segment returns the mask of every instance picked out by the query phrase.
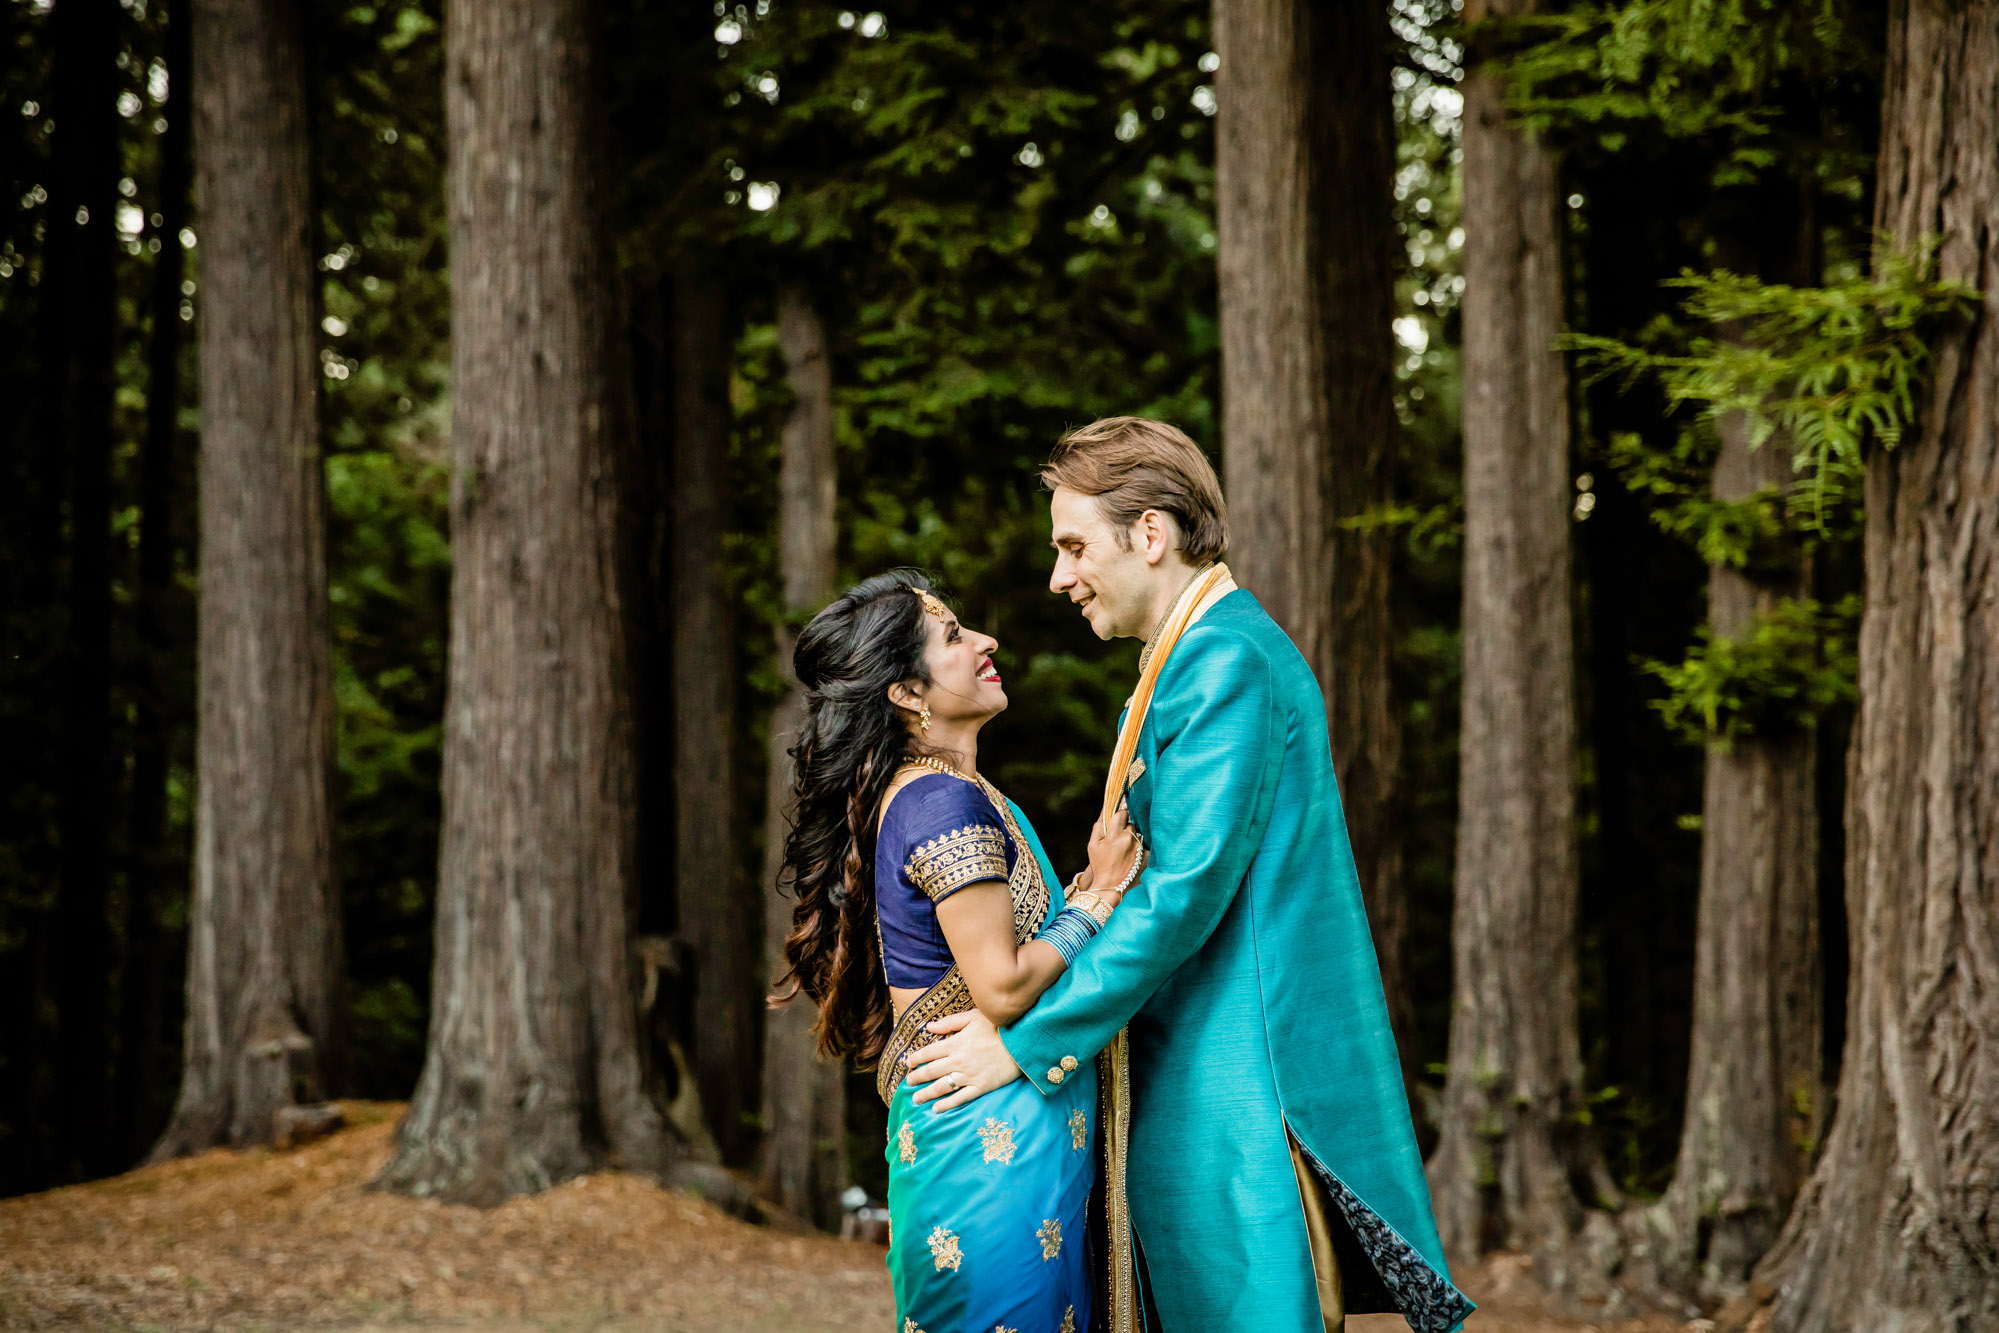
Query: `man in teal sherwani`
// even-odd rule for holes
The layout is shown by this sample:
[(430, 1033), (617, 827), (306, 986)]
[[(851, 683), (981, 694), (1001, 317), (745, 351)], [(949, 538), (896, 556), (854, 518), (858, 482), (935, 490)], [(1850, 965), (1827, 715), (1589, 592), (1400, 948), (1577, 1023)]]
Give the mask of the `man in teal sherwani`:
[[(933, 1025), (945, 1037), (911, 1057), (919, 1098), (952, 1108), (1025, 1074), (1046, 1095), (1129, 1027), (1131, 1097), (1128, 1193), (1147, 1326), (1171, 1333), (1308, 1333), (1339, 1328), (1346, 1312), (1397, 1311), (1420, 1333), (1454, 1330), (1473, 1307), (1447, 1277), (1332, 769), (1324, 700), (1309, 664), (1251, 594), (1222, 578), (1164, 660), (1129, 773), (1128, 808), (1152, 859), (1121, 905), (1026, 1017), (998, 1034), (975, 1011)], [(1046, 467), (1057, 556), (1051, 587), (1074, 600), (1099, 637), (1151, 637), (1195, 577), (1221, 557), (1228, 541), (1221, 488), (1201, 451), (1170, 425), (1116, 417), (1066, 435)]]

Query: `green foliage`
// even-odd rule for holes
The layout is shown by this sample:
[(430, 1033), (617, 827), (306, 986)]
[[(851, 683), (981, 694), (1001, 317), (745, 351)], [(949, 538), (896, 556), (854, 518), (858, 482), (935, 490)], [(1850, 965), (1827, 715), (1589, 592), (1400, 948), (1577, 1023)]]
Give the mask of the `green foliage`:
[(1366, 532), (1384, 529), (1406, 529), (1405, 544), (1412, 553), (1429, 555), (1459, 548), (1463, 538), (1463, 515), (1460, 508), (1445, 504), (1422, 506), (1410, 504), (1387, 504), (1374, 507), (1341, 521), (1340, 526), (1356, 532)]
[[(1773, 284), (1722, 270), (1707, 274), (1686, 273), (1669, 284), (1689, 292), (1682, 308), (1687, 325), (1662, 320), (1649, 332), (1647, 347), (1583, 333), (1569, 337), (1590, 376), (1655, 377), (1673, 408), (1688, 408), (1707, 430), (1729, 413), (1741, 413), (1753, 448), (1779, 435), (1790, 444), (1801, 483), (1791, 492), (1792, 511), (1820, 533), (1829, 532), (1834, 507), (1851, 501), (1867, 443), (1892, 449), (1912, 418), (1931, 343), (1941, 324), (1969, 313), (1976, 294), (1962, 285), (1934, 280), (1931, 258), (1887, 255), (1877, 276), (1812, 289)], [(1767, 522), (1739, 515), (1673, 518), (1672, 527), (1695, 532), (1724, 557), (1744, 554), (1741, 536), (1765, 529)], [(1649, 486), (1666, 484), (1668, 472), (1694, 460), (1705, 445), (1689, 441), (1668, 461), (1638, 470)], [(1690, 334), (1687, 326), (1726, 329), (1726, 334)], [(1677, 342), (1684, 350), (1658, 350)], [(1684, 493), (1683, 477), (1671, 482)]]
[(311, 15), (316, 50), (314, 163), (318, 213), (314, 242), (322, 305), (322, 424), (328, 496), (328, 577), (339, 774), (335, 853), (346, 927), (353, 1088), (363, 1096), (406, 1096), (421, 1066), (431, 955), (450, 569), (448, 531), (449, 309), (444, 198), (441, 15), (437, 0), (361, 7), (327, 0)]
[(1797, 551), (1784, 493), (1770, 488), (1737, 500), (1719, 500), (1711, 497), (1709, 481), (1717, 449), (1712, 430), (1682, 429), (1667, 449), (1652, 448), (1637, 432), (1616, 432), (1607, 445), (1608, 460), (1631, 490), (1652, 500), (1649, 515), (1662, 530), (1691, 544), (1706, 562), (1741, 569), (1775, 564), (1778, 551), (1795, 558)]
[[(1851, 0), (1633, 0), (1623, 4), (1587, 4), (1491, 23), (1486, 30), (1500, 51), (1492, 64), (1508, 82), (1511, 102), (1534, 125), (1593, 137), (1605, 152), (1621, 152), (1635, 132), (1710, 145), (1710, 178), (1716, 186), (1740, 185), (1794, 157), (1798, 138), (1824, 136), (1825, 121), (1798, 116), (1797, 86), (1854, 80), (1872, 62), (1867, 33)], [(1850, 157), (1867, 149), (1822, 140), (1817, 147)], [(1864, 165), (1848, 160), (1837, 167), (1850, 176)]]
[(715, 90), (714, 137), (687, 166), (692, 184), (667, 194), (665, 169), (642, 163), (635, 215), (647, 219), (678, 207), (710, 212), (744, 270), (738, 293), (748, 316), (736, 363), (736, 469), (748, 492), (742, 539), (735, 544), (752, 681), (760, 696), (776, 685), (765, 650), (777, 613), (766, 491), (788, 397), (766, 312), (770, 282), (792, 281), (815, 295), (828, 326), (834, 370), (843, 580), (906, 563), (934, 571), (969, 622), (998, 636), (1012, 707), (987, 733), (991, 770), (1045, 827), (1058, 859), (1079, 851), (1136, 649), (1099, 646), (1065, 602), (1046, 591), (1048, 527), (1037, 467), (1062, 429), (1111, 412), (1140, 412), (1172, 419), (1212, 446), (1218, 345), (1214, 312), (1211, 135), (1203, 4), (1119, 2), (1086, 12), (1049, 3), (999, 7), (966, 3), (889, 8), (878, 22), (798, 5), (733, 11)]
[(1668, 694), (1654, 703), (1668, 726), (1691, 742), (1727, 748), (1746, 737), (1813, 725), (1828, 708), (1853, 701), (1856, 693), (1859, 598), (1851, 595), (1828, 607), (1812, 599), (1785, 599), (1760, 616), (1748, 634), (1738, 638), (1718, 636), (1705, 626), (1683, 662), (1644, 662), (1643, 669), (1663, 682)]
[[(1588, 1092), (1585, 1103), (1574, 1112), (1577, 1122), (1590, 1128), (1604, 1153), (1607, 1168), (1627, 1201), (1649, 1201), (1661, 1195), (1673, 1175), (1670, 1159), (1663, 1162), (1646, 1151), (1646, 1145), (1670, 1134), (1673, 1128), (1667, 1111), (1638, 1090), (1614, 1085)], [(1599, 1206), (1613, 1207), (1613, 1201), (1597, 1200)]]

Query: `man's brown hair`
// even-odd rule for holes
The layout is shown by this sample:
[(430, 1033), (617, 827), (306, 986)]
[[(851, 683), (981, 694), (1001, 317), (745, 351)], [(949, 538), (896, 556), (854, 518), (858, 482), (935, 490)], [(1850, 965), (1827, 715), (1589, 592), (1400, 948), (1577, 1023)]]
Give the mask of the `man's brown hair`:
[(1102, 419), (1063, 434), (1042, 470), (1042, 481), (1050, 491), (1062, 487), (1097, 499), (1101, 512), (1114, 528), (1120, 549), (1131, 549), (1129, 529), (1148, 508), (1171, 515), (1180, 530), (1182, 556), (1190, 565), (1202, 565), (1221, 558), (1228, 546), (1226, 504), (1217, 475), (1204, 453), (1186, 434), (1170, 424), (1139, 417), (1122, 416)]

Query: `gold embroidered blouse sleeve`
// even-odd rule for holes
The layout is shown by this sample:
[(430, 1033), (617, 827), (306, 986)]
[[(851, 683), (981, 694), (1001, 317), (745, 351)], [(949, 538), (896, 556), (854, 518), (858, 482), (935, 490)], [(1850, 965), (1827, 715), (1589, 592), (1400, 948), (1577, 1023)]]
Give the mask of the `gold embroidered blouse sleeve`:
[(1000, 827), (986, 824), (973, 824), (924, 842), (914, 850), (904, 868), (910, 880), (936, 903), (970, 884), (985, 880), (1007, 880), (1006, 835)]

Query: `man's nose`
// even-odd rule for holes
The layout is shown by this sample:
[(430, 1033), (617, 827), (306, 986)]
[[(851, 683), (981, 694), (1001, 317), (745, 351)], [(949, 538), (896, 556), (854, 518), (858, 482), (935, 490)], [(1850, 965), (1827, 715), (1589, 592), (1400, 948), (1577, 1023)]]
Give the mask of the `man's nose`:
[(1051, 592), (1059, 594), (1064, 592), (1075, 580), (1066, 555), (1058, 555), (1051, 573), (1049, 588)]

